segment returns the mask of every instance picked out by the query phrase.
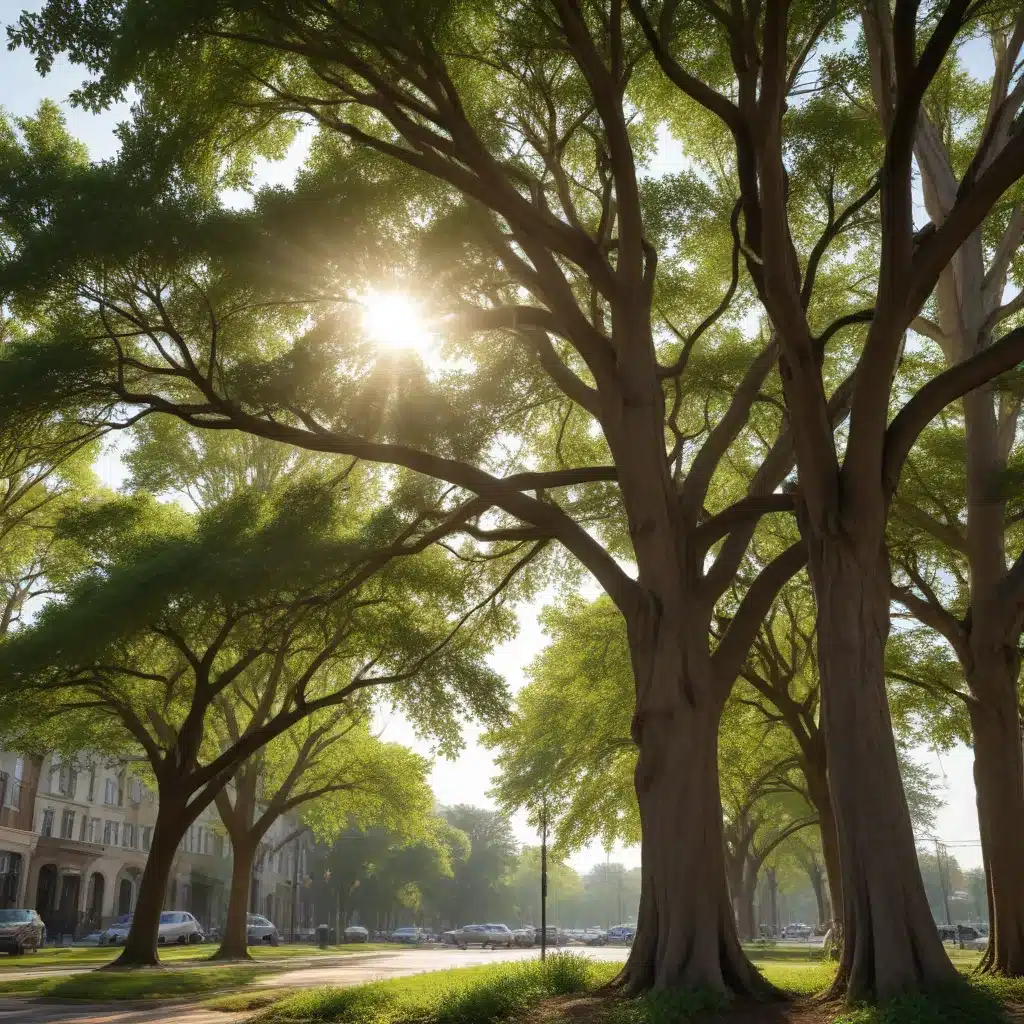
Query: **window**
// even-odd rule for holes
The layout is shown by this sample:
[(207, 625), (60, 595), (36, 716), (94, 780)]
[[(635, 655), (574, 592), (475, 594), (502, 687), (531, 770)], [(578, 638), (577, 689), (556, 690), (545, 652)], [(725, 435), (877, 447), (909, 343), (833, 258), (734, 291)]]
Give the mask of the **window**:
[(72, 839), (74, 835), (74, 830), (75, 812), (72, 810), (66, 809), (62, 812), (60, 832), (61, 839)]
[(94, 817), (90, 819), (88, 835), (88, 841), (92, 843), (100, 843), (101, 839), (101, 819)]
[(21, 791), (24, 772), (24, 758), (18, 757), (15, 763), (13, 778), (7, 785), (4, 800), (5, 804), (15, 810), (20, 809), (21, 799)]
[(87, 798), (88, 802), (93, 802), (95, 798), (95, 791), (97, 774), (94, 766), (90, 771)]
[(116, 821), (107, 820), (104, 822), (103, 839), (104, 845), (118, 845), (119, 829), (119, 823)]
[(83, 814), (81, 820), (79, 836), (79, 841), (84, 842), (88, 842), (89, 822), (89, 818), (87, 814)]
[(143, 826), (141, 829), (141, 847), (143, 851), (148, 852), (151, 846), (152, 832), (152, 826)]
[(142, 797), (142, 785), (140, 781), (134, 778), (132, 778), (129, 783), (129, 797), (132, 802), (137, 803), (141, 803)]
[(104, 803), (110, 806), (120, 806), (123, 801), (123, 795), (119, 785), (119, 780), (112, 778), (106, 777), (104, 787)]
[(136, 845), (136, 828), (134, 824), (125, 822), (123, 830), (123, 840), (122, 844), (125, 848), (134, 849)]
[(40, 835), (44, 837), (49, 837), (53, 835), (54, 815), (54, 811), (51, 807), (43, 810), (40, 828)]

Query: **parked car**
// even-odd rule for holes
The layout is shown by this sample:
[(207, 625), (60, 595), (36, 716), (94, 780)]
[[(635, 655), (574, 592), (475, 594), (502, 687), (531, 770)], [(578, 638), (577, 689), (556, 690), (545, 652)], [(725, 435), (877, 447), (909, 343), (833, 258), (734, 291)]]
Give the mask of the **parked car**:
[(127, 914), (119, 917), (106, 928), (99, 936), (98, 945), (120, 945), (124, 943), (130, 930), (133, 914)]
[(532, 928), (521, 928), (513, 931), (513, 938), (514, 944), (518, 947), (528, 948), (534, 946), (535, 942), (535, 930)]
[(28, 909), (0, 909), (0, 949), (13, 956), (20, 955), (29, 949), (37, 951), (45, 940), (45, 925), (37, 911)]
[(355, 925), (345, 928), (343, 934), (345, 942), (352, 943), (362, 943), (369, 942), (369, 932), (365, 927)]
[(467, 925), (450, 933), (446, 933), (446, 942), (448, 935), (452, 936), (454, 943), (462, 948), (477, 944), (483, 947), (491, 946), (495, 948), (499, 946), (510, 948), (516, 943), (513, 933), (506, 925), (490, 923), (482, 925), (475, 924)]
[(158, 944), (179, 944), (198, 943), (202, 941), (202, 930), (198, 922), (192, 914), (184, 911), (165, 911), (161, 913), (158, 935)]
[(635, 926), (632, 925), (622, 924), (609, 929), (607, 936), (607, 941), (611, 943), (620, 943), (631, 944), (635, 936)]
[(799, 923), (793, 923), (788, 925), (783, 929), (781, 937), (785, 939), (806, 941), (810, 939), (811, 935), (811, 928), (805, 924)]
[(264, 916), (256, 914), (247, 914), (247, 945), (260, 945), (265, 944), (273, 946), (279, 945), (280, 937), (278, 930), (274, 924)]
[[(180, 911), (163, 911), (160, 916), (158, 935), (158, 944), (185, 944), (202, 942), (204, 937), (200, 925), (191, 913)], [(123, 945), (130, 931), (133, 915), (129, 914), (120, 917), (99, 935), (99, 945)]]
[[(550, 946), (557, 946), (563, 944), (564, 938), (559, 932), (556, 926), (549, 924), (546, 928), (546, 944)], [(537, 926), (534, 930), (535, 934), (535, 944), (540, 944), (541, 940), (541, 928)]]
[(423, 932), (421, 928), (409, 926), (396, 929), (391, 935), (391, 941), (409, 944), (420, 943), (423, 939)]

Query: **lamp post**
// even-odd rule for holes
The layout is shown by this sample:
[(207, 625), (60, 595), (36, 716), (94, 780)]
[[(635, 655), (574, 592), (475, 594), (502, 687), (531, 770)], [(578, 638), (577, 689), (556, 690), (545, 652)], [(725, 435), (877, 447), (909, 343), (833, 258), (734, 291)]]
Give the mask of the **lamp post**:
[(547, 937), (547, 926), (546, 904), (548, 879), (547, 874), (547, 805), (546, 796), (542, 799), (541, 820), (541, 960), (546, 959)]

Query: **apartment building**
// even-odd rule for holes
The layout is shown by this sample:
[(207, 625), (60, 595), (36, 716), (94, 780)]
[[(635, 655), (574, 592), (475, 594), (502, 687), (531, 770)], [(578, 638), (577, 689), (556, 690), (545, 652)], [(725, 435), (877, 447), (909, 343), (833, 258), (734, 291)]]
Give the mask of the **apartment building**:
[[(152, 837), (158, 809), (156, 795), (126, 767), (88, 756), (28, 758), (9, 752), (0, 752), (0, 907), (31, 906), (40, 912), (51, 936), (80, 938), (98, 931), (118, 917), (133, 912)], [(218, 927), (226, 916), (231, 870), (231, 847), (214, 806), (205, 809), (180, 843), (168, 886), (165, 907), (192, 912), (207, 930)], [(254, 868), (250, 909), (267, 915), (289, 935), (296, 883), (303, 885), (302, 839), (294, 820), (281, 819), (267, 832)]]

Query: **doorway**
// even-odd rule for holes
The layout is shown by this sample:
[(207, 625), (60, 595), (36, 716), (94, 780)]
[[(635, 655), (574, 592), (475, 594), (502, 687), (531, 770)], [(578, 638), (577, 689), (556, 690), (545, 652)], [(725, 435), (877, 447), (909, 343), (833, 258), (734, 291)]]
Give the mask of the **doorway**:
[(36, 904), (36, 910), (42, 914), (49, 912), (54, 908), (56, 899), (58, 875), (56, 866), (52, 864), (47, 864), (40, 867), (37, 885)]
[(132, 883), (129, 879), (123, 878), (120, 883), (118, 892), (117, 915), (122, 916), (126, 915), (132, 912), (133, 887)]
[(87, 921), (91, 926), (96, 927), (100, 926), (105, 890), (105, 878), (100, 872), (94, 872), (90, 878), (87, 891)]

